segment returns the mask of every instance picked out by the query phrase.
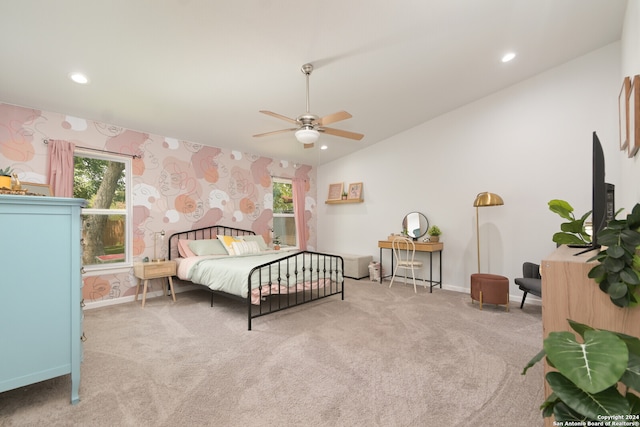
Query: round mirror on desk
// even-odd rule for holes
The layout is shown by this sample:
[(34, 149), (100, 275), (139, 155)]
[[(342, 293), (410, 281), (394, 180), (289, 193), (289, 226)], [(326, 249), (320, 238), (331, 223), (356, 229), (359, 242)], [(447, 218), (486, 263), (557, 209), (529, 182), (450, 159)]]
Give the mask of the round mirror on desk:
[(411, 212), (405, 216), (402, 223), (402, 227), (408, 237), (415, 239), (421, 238), (426, 235), (429, 228), (429, 224), (428, 220), (425, 215), (419, 212)]

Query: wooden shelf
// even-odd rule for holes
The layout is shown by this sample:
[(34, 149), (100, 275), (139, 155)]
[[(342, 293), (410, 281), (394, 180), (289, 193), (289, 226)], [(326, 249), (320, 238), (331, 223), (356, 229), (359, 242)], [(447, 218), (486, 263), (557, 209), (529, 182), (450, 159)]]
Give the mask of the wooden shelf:
[(328, 204), (337, 204), (356, 203), (361, 203), (365, 200), (361, 199), (346, 199), (344, 200), (326, 200), (325, 203)]

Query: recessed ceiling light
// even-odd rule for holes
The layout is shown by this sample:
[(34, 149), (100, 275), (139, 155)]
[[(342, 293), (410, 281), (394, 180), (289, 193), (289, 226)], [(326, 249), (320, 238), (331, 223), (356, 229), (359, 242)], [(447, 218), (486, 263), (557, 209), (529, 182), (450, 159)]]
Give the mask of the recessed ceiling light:
[(74, 72), (69, 74), (69, 78), (73, 81), (79, 84), (86, 84), (90, 81), (89, 80), (84, 74), (76, 72)]
[(319, 148), (322, 150), (324, 150), (328, 149), (328, 146), (327, 145), (323, 145)]
[(505, 63), (510, 61), (514, 59), (516, 55), (515, 53), (511, 52), (510, 52), (506, 54), (502, 57), (502, 62)]

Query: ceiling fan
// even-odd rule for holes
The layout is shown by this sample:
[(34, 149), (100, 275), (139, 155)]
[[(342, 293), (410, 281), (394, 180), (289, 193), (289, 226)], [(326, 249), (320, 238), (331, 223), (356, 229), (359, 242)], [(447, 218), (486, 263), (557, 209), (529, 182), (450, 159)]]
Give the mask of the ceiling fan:
[(299, 116), (295, 119), (290, 118), (270, 111), (260, 110), (261, 113), (284, 120), (297, 126), (293, 128), (284, 129), (253, 135), (255, 137), (259, 137), (294, 131), (297, 140), (304, 145), (305, 148), (311, 148), (318, 139), (320, 133), (325, 133), (336, 136), (357, 140), (361, 140), (364, 136), (363, 134), (332, 128), (326, 127), (326, 125), (351, 118), (353, 116), (345, 111), (341, 111), (322, 117), (310, 113), (309, 102), (309, 77), (313, 69), (313, 65), (309, 63), (302, 65), (301, 70), (306, 77), (306, 113)]

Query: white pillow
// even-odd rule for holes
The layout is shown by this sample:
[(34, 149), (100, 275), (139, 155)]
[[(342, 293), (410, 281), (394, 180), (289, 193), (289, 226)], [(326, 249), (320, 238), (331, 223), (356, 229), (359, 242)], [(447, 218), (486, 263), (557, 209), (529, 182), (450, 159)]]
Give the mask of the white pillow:
[(268, 247), (262, 235), (245, 235), (243, 236), (239, 236), (239, 238), (247, 242), (252, 241), (256, 241), (259, 246), (260, 250), (268, 250)]
[(235, 255), (234, 249), (232, 245), (232, 243), (241, 241), (239, 239), (233, 236), (217, 235), (218, 240), (221, 242), (229, 255)]
[(194, 240), (189, 242), (189, 247), (194, 254), (199, 256), (208, 255), (227, 255), (227, 251), (222, 244), (218, 239), (205, 239), (203, 240)]
[(260, 253), (260, 248), (258, 242), (254, 241), (249, 241), (239, 240), (241, 241), (236, 241), (232, 243), (233, 250), (235, 255), (240, 255), (255, 254)]

